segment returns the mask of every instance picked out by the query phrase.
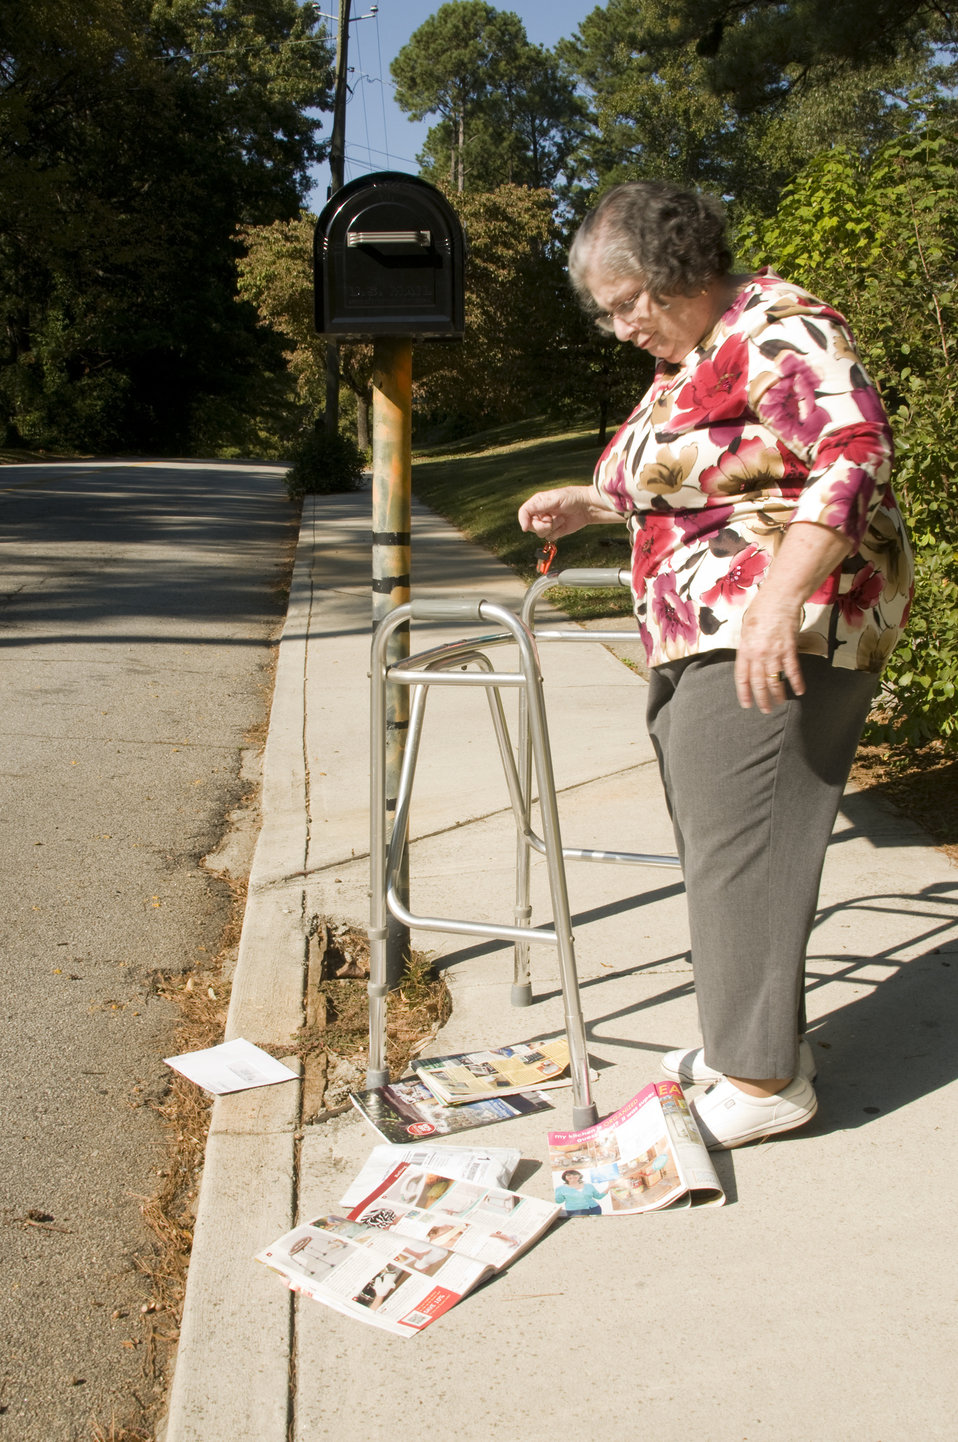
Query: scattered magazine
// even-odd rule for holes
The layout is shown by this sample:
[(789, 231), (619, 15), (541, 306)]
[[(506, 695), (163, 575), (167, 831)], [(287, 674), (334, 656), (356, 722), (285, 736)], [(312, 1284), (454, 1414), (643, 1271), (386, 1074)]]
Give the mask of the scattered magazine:
[(554, 1087), (571, 1085), (569, 1045), (565, 1036), (548, 1042), (521, 1043), (497, 1049), (441, 1057), (419, 1058), (411, 1063), (416, 1076), (444, 1103), (453, 1106), (486, 1098)]
[(670, 1206), (723, 1205), (725, 1194), (678, 1082), (659, 1082), (648, 1085), (623, 1107), (597, 1124), (581, 1131), (550, 1133), (548, 1140), (556, 1201), (562, 1205), (564, 1216), (615, 1215), (642, 1212)]
[[(342, 1212), (321, 1216), (290, 1231), (255, 1257), (281, 1275), (289, 1286), (346, 1315), (400, 1336), (411, 1336), (442, 1315), (480, 1282), (506, 1266), (546, 1231), (561, 1211), (560, 1206), (478, 1180), (446, 1175), (432, 1164), (435, 1157), (443, 1161), (456, 1149), (379, 1148), (374, 1152), (362, 1174), (376, 1179), (372, 1189), (353, 1202), (359, 1188), (355, 1182), (341, 1204)], [(451, 1169), (483, 1177), (515, 1166), (505, 1158), (478, 1153), (458, 1158)]]
[(351, 1095), (351, 1102), (386, 1141), (394, 1143), (407, 1142), (410, 1138), (456, 1134), (465, 1130), (553, 1108), (551, 1103), (537, 1093), (517, 1093), (469, 1102), (453, 1107), (442, 1103), (420, 1080), (405, 1080)]

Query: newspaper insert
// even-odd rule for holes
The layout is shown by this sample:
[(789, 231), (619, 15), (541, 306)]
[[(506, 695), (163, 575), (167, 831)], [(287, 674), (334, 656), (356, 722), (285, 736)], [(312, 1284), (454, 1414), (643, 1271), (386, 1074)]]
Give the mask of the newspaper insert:
[(295, 1228), (256, 1256), (280, 1274), (294, 1291), (301, 1292), (343, 1314), (399, 1336), (412, 1336), (447, 1311), (491, 1269), (484, 1264), (427, 1242), (398, 1237), (332, 1213)]
[(659, 1082), (648, 1085), (624, 1106), (594, 1126), (578, 1132), (549, 1133), (550, 1162), (556, 1199), (566, 1217), (629, 1214), (672, 1206), (723, 1205), (726, 1197), (678, 1082)]
[(560, 1213), (561, 1207), (488, 1183), (488, 1175), (511, 1175), (519, 1155), (505, 1148), (461, 1158), (450, 1168), (460, 1176), (443, 1175), (432, 1163), (454, 1149), (399, 1148), (377, 1147), (360, 1176), (374, 1183), (368, 1192), (354, 1183), (345, 1197), (342, 1212), (317, 1217), (289, 1232), (258, 1254), (256, 1258), (278, 1272), (292, 1289), (306, 1294), (344, 1314), (400, 1336), (411, 1336), (442, 1315), (482, 1280), (503, 1268), (542, 1235)]

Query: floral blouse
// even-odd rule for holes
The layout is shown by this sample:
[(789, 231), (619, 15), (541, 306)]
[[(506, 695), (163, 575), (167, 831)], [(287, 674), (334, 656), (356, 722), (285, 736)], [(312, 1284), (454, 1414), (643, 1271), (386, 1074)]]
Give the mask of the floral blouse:
[(877, 672), (888, 658), (907, 619), (913, 587), (912, 559), (901, 517), (889, 484), (893, 443), (886, 414), (856, 352), (846, 321), (838, 312), (766, 269), (749, 280), (706, 338), (678, 366), (659, 361), (651, 388), (605, 450), (596, 467), (595, 486), (604, 499), (627, 517), (632, 539), (632, 583), (636, 615), (650, 665), (739, 644), (742, 619), (792, 521), (818, 522), (847, 536), (857, 548), (805, 603), (797, 647), (847, 669)]

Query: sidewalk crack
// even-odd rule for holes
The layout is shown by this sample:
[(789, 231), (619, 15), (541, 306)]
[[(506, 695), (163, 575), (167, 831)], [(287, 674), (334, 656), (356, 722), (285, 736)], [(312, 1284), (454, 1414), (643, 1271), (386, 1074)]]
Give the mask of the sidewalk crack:
[[(442, 837), (457, 831), (510, 814), (512, 809), (508, 804), (486, 812), (478, 814), (463, 821), (456, 821), (419, 834), (411, 838), (409, 843), (410, 849), (428, 840)], [(557, 800), (596, 783), (619, 778), (627, 778), (630, 774), (657, 764), (654, 757), (650, 759), (584, 779), (556, 789)], [(349, 856), (336, 857), (313, 867), (307, 867), (300, 875), (308, 879), (317, 877), (369, 858), (369, 850), (352, 850)], [(289, 884), (290, 877), (270, 885)], [(537, 793), (532, 799), (533, 806), (539, 802)]]

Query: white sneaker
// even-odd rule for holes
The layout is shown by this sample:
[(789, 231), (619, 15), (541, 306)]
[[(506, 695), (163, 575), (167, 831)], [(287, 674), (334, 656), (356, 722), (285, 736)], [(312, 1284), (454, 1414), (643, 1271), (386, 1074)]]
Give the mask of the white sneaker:
[[(666, 1077), (687, 1085), (710, 1085), (722, 1079), (724, 1074), (706, 1064), (704, 1057), (704, 1049), (700, 1047), (692, 1050), (674, 1050), (664, 1054), (661, 1060), (661, 1070)], [(810, 1043), (803, 1036), (799, 1042), (798, 1075), (811, 1082), (815, 1080), (817, 1073), (816, 1063)]]
[(754, 1097), (745, 1093), (724, 1077), (691, 1103), (690, 1109), (708, 1149), (731, 1149), (768, 1136), (800, 1127), (813, 1118), (817, 1110), (817, 1097), (811, 1084), (806, 1078), (800, 1076), (792, 1079), (782, 1091), (767, 1097)]

